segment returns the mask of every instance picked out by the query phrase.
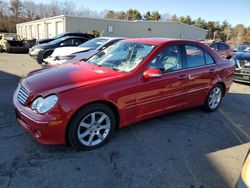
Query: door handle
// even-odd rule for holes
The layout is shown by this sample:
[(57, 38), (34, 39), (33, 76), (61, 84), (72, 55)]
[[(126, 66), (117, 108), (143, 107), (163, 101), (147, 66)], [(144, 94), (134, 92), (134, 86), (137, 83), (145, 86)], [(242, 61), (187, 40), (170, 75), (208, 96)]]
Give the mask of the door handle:
[(209, 72), (211, 74), (215, 73), (216, 72), (215, 69), (210, 69)]
[(177, 77), (177, 79), (182, 80), (183, 79), (187, 79), (188, 76), (186, 75), (181, 75)]

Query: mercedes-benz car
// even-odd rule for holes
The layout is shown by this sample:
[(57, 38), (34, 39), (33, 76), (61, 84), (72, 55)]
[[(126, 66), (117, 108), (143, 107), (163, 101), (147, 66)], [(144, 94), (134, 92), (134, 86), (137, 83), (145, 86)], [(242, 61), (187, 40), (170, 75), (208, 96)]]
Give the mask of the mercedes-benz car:
[(220, 105), (223, 98), (227, 93), (234, 79), (234, 63), (224, 59), (206, 45), (193, 41), (173, 39), (145, 39), (127, 39), (120, 41), (107, 53), (100, 52), (86, 61), (71, 63), (33, 71), (21, 80), (13, 96), (14, 107), (18, 122), (40, 143), (49, 144), (63, 144), (67, 143), (77, 150), (88, 150), (100, 147), (109, 141), (116, 129), (150, 118), (170, 112), (176, 111), (198, 106), (202, 106), (206, 110), (210, 112), (215, 111)]

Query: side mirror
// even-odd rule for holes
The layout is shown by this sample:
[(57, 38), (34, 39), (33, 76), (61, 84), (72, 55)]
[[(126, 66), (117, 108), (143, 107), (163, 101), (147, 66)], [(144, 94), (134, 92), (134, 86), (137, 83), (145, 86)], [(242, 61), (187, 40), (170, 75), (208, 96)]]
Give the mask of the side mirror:
[(146, 79), (153, 78), (157, 78), (162, 76), (162, 74), (161, 70), (154, 68), (150, 68), (146, 70), (143, 74), (144, 78), (148, 78)]

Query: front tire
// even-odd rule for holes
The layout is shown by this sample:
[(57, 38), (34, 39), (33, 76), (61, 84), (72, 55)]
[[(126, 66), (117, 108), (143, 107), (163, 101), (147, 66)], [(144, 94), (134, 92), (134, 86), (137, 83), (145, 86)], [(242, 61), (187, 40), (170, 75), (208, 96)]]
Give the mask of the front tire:
[(222, 99), (224, 91), (223, 87), (221, 86), (223, 85), (217, 84), (210, 90), (210, 91), (204, 104), (204, 109), (209, 112), (213, 112), (214, 111), (220, 106)]
[(76, 150), (90, 150), (98, 148), (102, 146), (108, 142), (114, 132), (116, 123), (116, 119), (113, 111), (107, 105), (103, 104), (93, 104), (85, 107), (79, 110), (72, 120), (69, 126), (67, 134), (68, 141), (71, 146)]

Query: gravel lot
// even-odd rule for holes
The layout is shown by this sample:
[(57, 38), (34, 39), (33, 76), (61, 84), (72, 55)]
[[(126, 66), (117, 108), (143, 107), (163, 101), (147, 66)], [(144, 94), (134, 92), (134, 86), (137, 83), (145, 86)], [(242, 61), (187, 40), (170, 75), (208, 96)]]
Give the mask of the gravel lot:
[(0, 187), (75, 187), (109, 187), (162, 187), (166, 188), (175, 187), (205, 188), (210, 187), (234, 187), (240, 174), (242, 164), (250, 145), (250, 85), (234, 83), (229, 94), (225, 97), (219, 110), (213, 113), (207, 113), (198, 108), (170, 114), (152, 119), (118, 130), (109, 143), (100, 149), (84, 152), (76, 152), (66, 146), (42, 145), (38, 143), (17, 124), (12, 107), (12, 95), (20, 78), (30, 71), (40, 67), (26, 54), (10, 54), (0, 53), (0, 167)]

